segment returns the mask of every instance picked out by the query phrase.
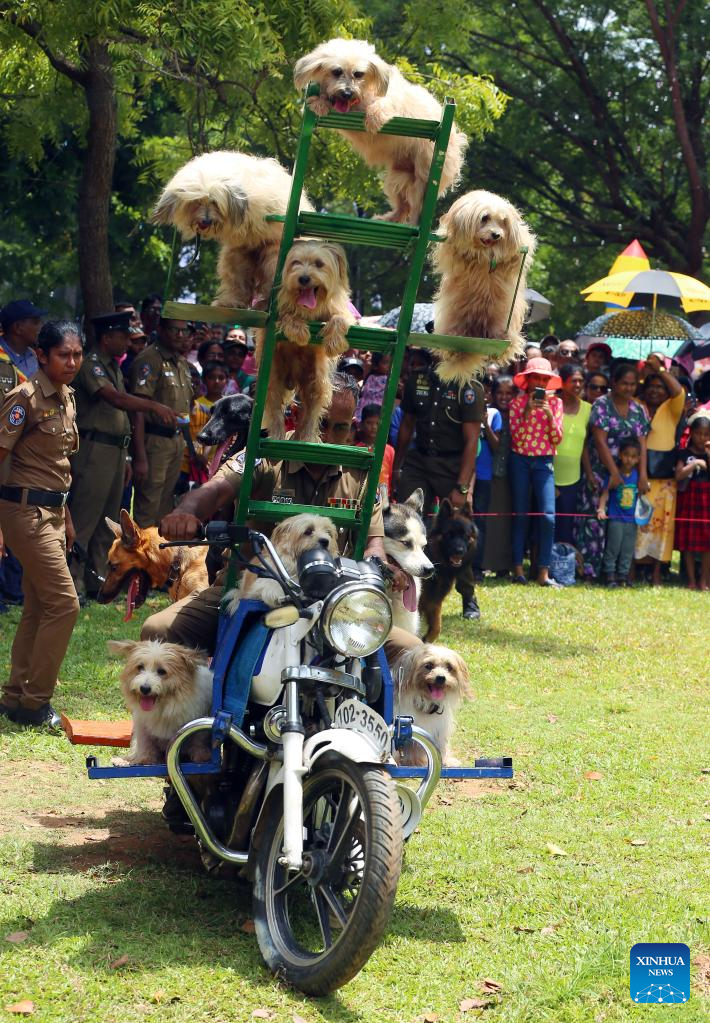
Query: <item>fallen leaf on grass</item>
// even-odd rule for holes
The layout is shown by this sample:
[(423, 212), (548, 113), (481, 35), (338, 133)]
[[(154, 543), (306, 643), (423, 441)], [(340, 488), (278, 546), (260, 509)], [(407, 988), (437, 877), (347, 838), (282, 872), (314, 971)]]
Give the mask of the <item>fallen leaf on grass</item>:
[(639, 838), (632, 839), (625, 839), (631, 846), (645, 846), (648, 844), (647, 840)]
[(478, 998), (465, 998), (459, 1004), (459, 1008), (462, 1013), (465, 1013), (473, 1009), (486, 1008), (491, 1004), (489, 1000)]
[(109, 969), (115, 970), (120, 968), (128, 964), (129, 960), (129, 956), (125, 954), (120, 957), (112, 962), (110, 964)]
[(453, 800), (450, 799), (439, 795), (438, 800), (439, 798), (439, 803), (446, 806), (450, 806), (453, 805)]
[(541, 929), (540, 933), (547, 936), (554, 933), (556, 929), (559, 925), (547, 925)]
[(552, 856), (563, 857), (567, 856), (568, 854), (565, 850), (558, 846), (553, 843), (548, 842), (546, 845), (547, 850)]
[(558, 717), (556, 715), (552, 714), (548, 714), (547, 717), (547, 721), (550, 723), (555, 723), (558, 721)]
[(18, 931), (9, 934), (5, 936), (5, 940), (10, 943), (17, 944), (21, 943), (25, 941), (29, 935), (30, 931)]
[(252, 1018), (263, 1019), (268, 1019), (272, 1017), (272, 1012), (266, 1009), (262, 1008), (258, 1008), (252, 1012)]
[(692, 964), (696, 969), (696, 976), (694, 982), (694, 987), (702, 993), (706, 994), (710, 993), (710, 955), (706, 954), (699, 954), (692, 960)]
[(246, 919), (240, 926), (240, 930), (245, 933), (250, 934), (255, 934), (255, 924), (253, 919)]
[(489, 978), (485, 978), (480, 984), (481, 987), (485, 992), (496, 993), (503, 991), (503, 986), (498, 982)]
[(597, 771), (592, 770), (585, 772), (584, 777), (588, 780), (597, 781), (603, 779), (603, 774)]
[(5, 1006), (6, 1011), (10, 1013), (17, 1014), (29, 1015), (33, 1014), (35, 1010), (34, 1003), (30, 1000), (23, 1000), (19, 1002), (11, 1005)]
[(514, 926), (512, 930), (516, 933), (535, 933), (535, 928), (528, 927), (522, 926)]
[(309, 1023), (304, 1018), (299, 1015), (294, 1015), (292, 1021), (292, 1023)]
[(439, 1015), (434, 1012), (430, 1012), (423, 1015), (422, 1019), (424, 1023), (436, 1023), (439, 1019)]
[(524, 866), (517, 868), (516, 872), (520, 874), (529, 874), (534, 872), (535, 870), (534, 866)]

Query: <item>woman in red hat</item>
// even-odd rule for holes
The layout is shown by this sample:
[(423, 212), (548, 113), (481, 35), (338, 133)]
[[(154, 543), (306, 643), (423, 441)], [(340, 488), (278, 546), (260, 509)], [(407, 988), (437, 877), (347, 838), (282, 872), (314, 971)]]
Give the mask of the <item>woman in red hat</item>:
[(522, 564), (531, 485), (534, 492), (541, 517), (539, 523), (538, 583), (543, 586), (557, 586), (548, 576), (555, 522), (555, 495), (553, 459), (563, 434), (563, 407), (560, 399), (553, 393), (563, 385), (560, 379), (553, 371), (550, 362), (544, 358), (529, 359), (525, 370), (514, 376), (514, 383), (523, 392), (510, 403), (511, 452), (509, 466), (514, 515), (512, 528), (513, 582), (527, 583)]

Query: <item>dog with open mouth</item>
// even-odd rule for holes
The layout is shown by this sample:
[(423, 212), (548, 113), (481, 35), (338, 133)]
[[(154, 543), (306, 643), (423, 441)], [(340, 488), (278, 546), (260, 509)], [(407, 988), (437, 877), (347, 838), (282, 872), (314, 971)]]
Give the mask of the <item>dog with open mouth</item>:
[[(365, 131), (338, 131), (370, 166), (384, 169), (383, 190), (393, 210), (381, 219), (414, 225), (418, 223), (435, 146), (427, 139), (381, 134), (380, 129), (395, 117), (441, 121), (442, 106), (426, 89), (407, 80), (395, 66), (385, 62), (365, 40), (337, 38), (320, 44), (312, 51), (298, 60), (294, 69), (294, 85), (301, 91), (312, 81), (320, 85), (320, 95), (308, 98), (309, 105), (320, 117), (326, 117), (332, 109), (340, 113), (363, 111)], [(468, 138), (453, 125), (439, 182), (438, 194), (442, 195), (456, 183), (461, 171)]]
[(429, 537), (426, 552), (434, 566), (434, 572), (423, 581), (419, 603), (419, 611), (426, 620), (427, 628), (424, 638), (429, 643), (436, 642), (441, 632), (443, 602), (459, 578), (465, 573), (470, 573), (477, 546), (478, 531), (471, 517), (464, 511), (454, 509), (448, 499), (444, 499)]
[(206, 548), (177, 547), (161, 550), (159, 545), (163, 540), (156, 527), (140, 528), (125, 509), (120, 510), (120, 524), (106, 517), (107, 524), (114, 533), (115, 539), (108, 553), (107, 573), (97, 596), (98, 603), (111, 603), (124, 588), (127, 594), (125, 621), (130, 620), (135, 609), (143, 604), (151, 589), (166, 588), (171, 601), (175, 602), (192, 593), (207, 587), (209, 583), (206, 565)]
[[(273, 283), (284, 223), (267, 221), (267, 215), (285, 215), (291, 191), (291, 175), (276, 160), (233, 151), (214, 151), (195, 157), (177, 171), (165, 187), (151, 215), (152, 223), (174, 225), (184, 239), (196, 238), (215, 239), (220, 245), (218, 268), (219, 288), (213, 305), (244, 308), (255, 306), (266, 308)], [(303, 193), (299, 207), (310, 212), (314, 209)]]
[(210, 417), (208, 421), (197, 436), (198, 442), (209, 447), (215, 447), (215, 453), (208, 468), (208, 474), (211, 478), (223, 462), (243, 449), (246, 444), (253, 406), (253, 400), (246, 395), (236, 394), (219, 398), (212, 407)]
[(407, 587), (401, 592), (391, 592), (393, 625), (417, 635), (419, 628), (419, 602), (421, 582), (434, 571), (434, 566), (425, 553), (427, 540), (426, 531), (422, 517), (424, 494), (422, 488), (417, 488), (406, 501), (390, 504), (383, 509), (384, 533), (384, 547), (388, 560), (397, 565), (407, 577)]
[[(108, 641), (108, 651), (126, 660), (121, 676), (121, 687), (127, 707), (132, 714), (133, 726), (130, 750), (126, 757), (115, 757), (112, 762), (116, 766), (163, 763), (168, 746), (179, 729), (189, 721), (209, 714), (212, 698), (212, 675), (206, 653), (175, 644), (154, 640), (142, 641)], [(196, 736), (186, 742), (188, 759), (194, 762), (207, 762), (211, 756), (209, 737)]]
[[(347, 330), (356, 322), (351, 308), (347, 262), (344, 250), (337, 244), (312, 240), (299, 240), (294, 243), (286, 257), (278, 299), (278, 328), (288, 340), (277, 343), (272, 363), (262, 424), (272, 439), (283, 439), (285, 435), (284, 410), (296, 392), (301, 408), (294, 439), (315, 443), (320, 440), (320, 422), (332, 399), (332, 379), (340, 355), (348, 349)], [(323, 321), (319, 343), (312, 344), (309, 323)], [(256, 352), (257, 362), (261, 365), (265, 332), (260, 329), (257, 333)]]
[[(458, 760), (451, 755), (449, 746), (455, 726), (456, 714), (462, 702), (472, 697), (469, 672), (466, 663), (460, 655), (447, 647), (427, 643), (402, 652), (391, 667), (395, 688), (395, 714), (411, 716), (415, 724), (431, 734), (440, 750), (445, 766), (460, 766)], [(412, 743), (398, 751), (397, 758), (401, 764), (411, 766), (426, 766), (426, 755), (418, 744)]]

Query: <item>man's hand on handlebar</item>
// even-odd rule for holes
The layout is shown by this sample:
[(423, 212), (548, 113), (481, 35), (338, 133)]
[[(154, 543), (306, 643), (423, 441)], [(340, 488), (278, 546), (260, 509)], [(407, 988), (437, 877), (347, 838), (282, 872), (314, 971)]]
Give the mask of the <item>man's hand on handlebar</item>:
[(164, 517), (161, 521), (159, 527), (160, 535), (168, 540), (192, 540), (203, 535), (203, 523), (198, 517), (191, 513), (183, 511), (177, 508)]

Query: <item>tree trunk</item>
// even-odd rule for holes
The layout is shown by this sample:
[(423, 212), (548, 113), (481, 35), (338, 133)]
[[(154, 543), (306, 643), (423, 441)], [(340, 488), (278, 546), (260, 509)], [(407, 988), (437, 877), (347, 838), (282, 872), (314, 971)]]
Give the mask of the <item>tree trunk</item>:
[(111, 61), (106, 44), (92, 38), (88, 42), (82, 55), (85, 66), (84, 87), (89, 118), (86, 147), (78, 204), (78, 245), (79, 275), (87, 326), (87, 333), (92, 336), (88, 318), (113, 310), (113, 295), (109, 256), (109, 222), (110, 204), (117, 138), (117, 110)]

